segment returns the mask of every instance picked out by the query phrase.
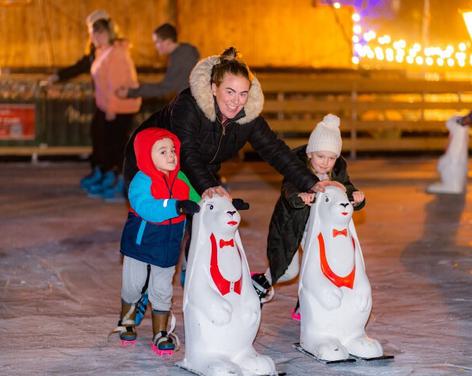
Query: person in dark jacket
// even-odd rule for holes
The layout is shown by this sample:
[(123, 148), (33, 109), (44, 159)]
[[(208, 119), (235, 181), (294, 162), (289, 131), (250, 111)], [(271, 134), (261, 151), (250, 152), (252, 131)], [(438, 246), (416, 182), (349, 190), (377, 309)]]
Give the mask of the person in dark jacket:
[[(291, 182), (286, 179), (282, 183), (281, 194), (274, 208), (269, 227), (267, 246), (267, 254), (270, 266), (264, 274), (258, 274), (252, 277), (267, 289), (270, 293), (261, 301), (265, 302), (271, 299), (273, 295), (273, 290), (271, 286), (278, 282), (292, 280), (299, 272), (299, 260), (297, 251), (302, 240), (310, 212), (310, 208), (316, 197), (315, 193), (301, 191)], [(340, 183), (345, 187), (347, 195), (354, 205), (354, 210), (359, 210), (365, 206), (365, 197), (363, 192), (356, 189), (350, 180), (347, 170), (347, 163), (340, 154), (342, 145), (341, 135), (339, 129), (340, 121), (337, 116), (329, 114), (319, 123), (310, 135), (309, 143), (293, 150), (301, 162), (309, 167), (318, 178), (322, 181), (332, 180)]]
[(204, 198), (216, 195), (231, 197), (220, 181), (218, 173), (222, 162), (226, 161), (237, 155), (239, 151), (248, 141), (260, 156), (303, 192), (315, 191), (323, 191), (326, 185), (339, 184), (328, 181), (322, 183), (293, 153), (290, 149), (271, 129), (266, 121), (261, 115), (264, 99), (261, 87), (257, 78), (253, 76), (245, 63), (238, 59), (236, 50), (232, 46), (220, 56), (212, 56), (200, 61), (192, 71), (190, 77), (190, 87), (179, 94), (167, 105), (144, 122), (132, 135), (128, 144), (125, 155), (124, 172), (125, 184), (128, 184), (137, 172), (136, 159), (132, 146), (135, 137), (145, 129), (156, 126), (167, 128), (178, 136), (181, 142), (181, 168), (197, 192)]
[(156, 49), (161, 56), (169, 56), (167, 67), (164, 78), (160, 82), (154, 83), (145, 83), (136, 88), (131, 88), (123, 87), (117, 90), (117, 95), (122, 98), (135, 98), (139, 97), (146, 98), (151, 98), (169, 96), (176, 94), (188, 87), (189, 83), (189, 76), (191, 71), (197, 63), (200, 57), (198, 49), (193, 45), (186, 43), (179, 43), (177, 37), (177, 30), (171, 24), (165, 23), (154, 30), (152, 36)]

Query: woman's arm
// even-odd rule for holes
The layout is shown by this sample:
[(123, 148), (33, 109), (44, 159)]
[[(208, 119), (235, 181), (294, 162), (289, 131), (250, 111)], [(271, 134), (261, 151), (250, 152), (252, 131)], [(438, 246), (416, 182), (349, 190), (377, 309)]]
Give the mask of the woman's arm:
[(90, 73), (91, 66), (93, 59), (93, 54), (88, 54), (83, 56), (77, 61), (72, 65), (58, 70), (55, 75), (56, 75), (59, 82), (68, 80), (78, 76), (84, 73)]
[(217, 178), (213, 175), (207, 167), (207, 163), (203, 161), (200, 154), (201, 142), (200, 134), (201, 120), (197, 106), (188, 95), (180, 95), (174, 104), (172, 109), (171, 120), (171, 129), (178, 137), (181, 142), (181, 168), (188, 178), (193, 186), (200, 195), (210, 187), (214, 187), (219, 185)]
[(315, 175), (310, 172), (304, 164), (290, 149), (270, 128), (266, 121), (261, 116), (254, 121), (254, 129), (249, 140), (255, 151), (266, 161), (271, 165), (289, 181), (296, 186), (299, 191), (308, 192), (318, 181)]

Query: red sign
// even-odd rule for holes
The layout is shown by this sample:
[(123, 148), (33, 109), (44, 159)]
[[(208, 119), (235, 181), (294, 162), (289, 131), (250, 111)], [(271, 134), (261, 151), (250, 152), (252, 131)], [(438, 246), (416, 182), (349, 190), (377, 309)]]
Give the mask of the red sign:
[(36, 120), (35, 105), (31, 104), (0, 104), (0, 140), (35, 140), (35, 128)]

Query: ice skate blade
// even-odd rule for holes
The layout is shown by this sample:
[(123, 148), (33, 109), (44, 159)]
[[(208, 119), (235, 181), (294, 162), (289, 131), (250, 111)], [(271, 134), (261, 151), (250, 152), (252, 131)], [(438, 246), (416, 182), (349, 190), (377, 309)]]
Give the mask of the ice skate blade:
[(175, 350), (164, 350), (158, 349), (158, 348), (155, 344), (151, 344), (151, 348), (153, 352), (157, 355), (161, 357), (170, 357), (174, 354)]
[(204, 374), (186, 366), (181, 362), (177, 362), (176, 364), (175, 362), (175, 366), (182, 369), (187, 371), (193, 374), (201, 376), (204, 376)]
[[(190, 368), (184, 365), (183, 362), (178, 362), (174, 364), (177, 367), (187, 371), (193, 374), (201, 376), (205, 376), (204, 374), (200, 372)], [(285, 376), (287, 375), (286, 372), (276, 372), (275, 374), (259, 375), (257, 376)], [(235, 375), (232, 373), (227, 376)]]
[(317, 357), (313, 354), (307, 351), (301, 347), (299, 343), (294, 343), (293, 346), (296, 350), (312, 358), (313, 359), (325, 364), (330, 364), (328, 365), (334, 364), (347, 363), (351, 363), (356, 362), (356, 359), (352, 357), (349, 357), (345, 359), (335, 360), (330, 361), (328, 360), (324, 360)]
[(370, 362), (373, 361), (380, 361), (389, 360), (389, 361), (394, 359), (394, 355), (386, 354), (382, 355), (382, 356), (370, 358), (366, 358), (355, 356), (351, 354), (350, 356), (355, 359), (362, 361)]

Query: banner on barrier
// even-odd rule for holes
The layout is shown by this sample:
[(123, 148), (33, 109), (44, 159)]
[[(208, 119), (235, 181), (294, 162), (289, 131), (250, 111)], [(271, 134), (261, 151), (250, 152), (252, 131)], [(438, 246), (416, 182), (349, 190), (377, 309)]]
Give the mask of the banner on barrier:
[(2, 103), (0, 106), (0, 140), (34, 140), (36, 135), (36, 109), (34, 104), (16, 104)]

